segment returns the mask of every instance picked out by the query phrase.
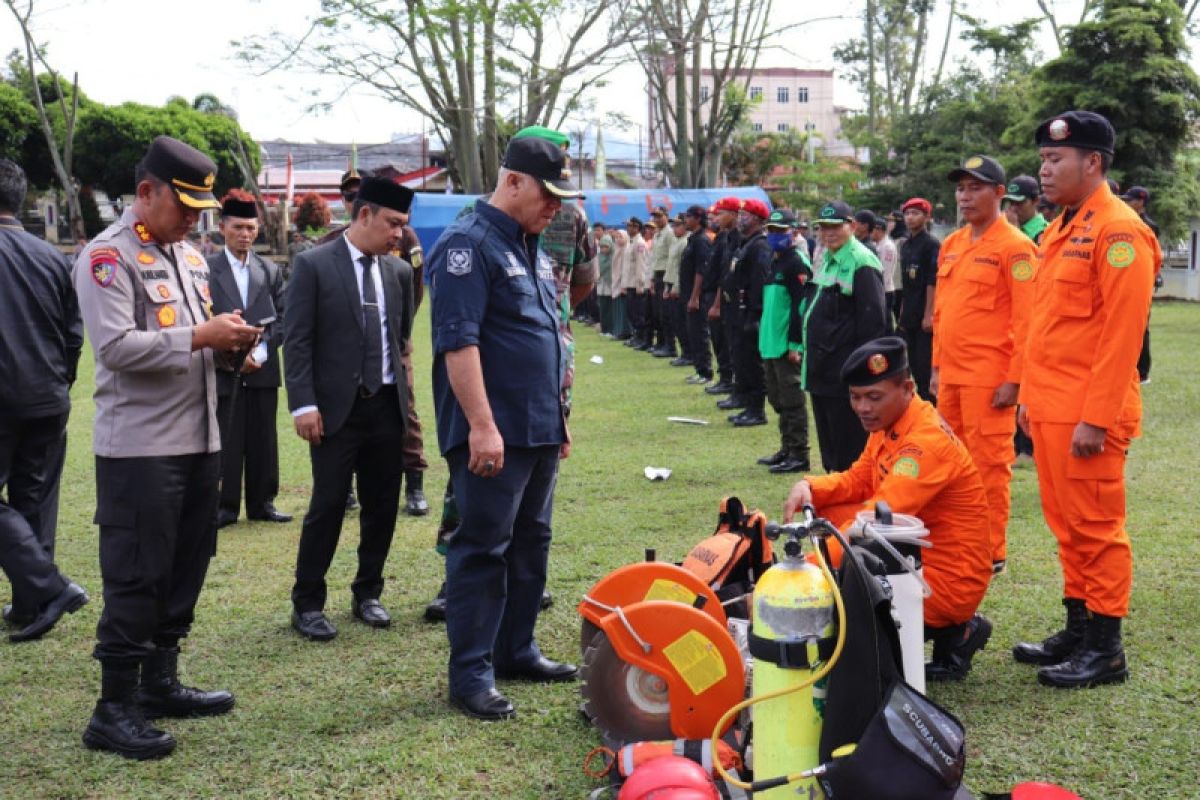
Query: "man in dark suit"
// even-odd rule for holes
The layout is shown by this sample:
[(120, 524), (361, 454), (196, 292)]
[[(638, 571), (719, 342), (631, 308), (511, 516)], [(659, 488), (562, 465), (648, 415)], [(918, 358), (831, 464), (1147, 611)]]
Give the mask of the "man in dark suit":
[(5, 377), (0, 383), (0, 571), (7, 575), (12, 587), (12, 603), (3, 609), (3, 619), (16, 629), (9, 636), (14, 641), (38, 639), (66, 613), (75, 611), (89, 600), (85, 592), (61, 574), (53, 562), (59, 485), (66, 443), (66, 428), (70, 406), (69, 393), (83, 341), (83, 329), (68, 260), (42, 240), (24, 231), (17, 219), (27, 188), (24, 171), (12, 161), (0, 158), (0, 309), (0, 373)]
[(222, 472), (218, 527), (236, 523), (240, 509), (243, 468), (245, 472), (246, 510), (248, 519), (282, 523), (291, 521), (293, 516), (279, 512), (273, 504), (279, 488), (276, 419), (280, 378), (278, 349), (283, 337), (283, 276), (277, 265), (258, 256), (251, 248), (260, 228), (254, 197), (240, 190), (232, 190), (222, 201), (220, 229), (225, 241), (224, 249), (207, 259), (213, 314), (240, 311), (242, 316), (265, 329), (261, 341), (246, 357), (239, 370), (217, 369), (218, 419), (221, 434)]
[(297, 255), (286, 293), (285, 377), (297, 434), (310, 443), (313, 477), (312, 499), (302, 527), (293, 592), (293, 628), (312, 640), (330, 640), (337, 632), (323, 612), (326, 596), (325, 575), (335, 552), (346, 508), (346, 497), (355, 476), (362, 508), (360, 518), (359, 570), (352, 585), (354, 618), (374, 627), (387, 627), (391, 618), (379, 600), (383, 587), (383, 567), (389, 551), (399, 505), (403, 470), (403, 446), (407, 402), (402, 354), (411, 330), (413, 310), (412, 268), (405, 262), (389, 254), (397, 247), (414, 192), (388, 180), (369, 177), (362, 181), (345, 237)]

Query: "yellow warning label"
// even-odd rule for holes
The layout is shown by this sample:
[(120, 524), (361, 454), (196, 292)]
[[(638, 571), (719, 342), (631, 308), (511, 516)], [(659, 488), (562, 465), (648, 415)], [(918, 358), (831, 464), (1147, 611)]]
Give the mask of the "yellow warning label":
[(664, 654), (670, 664), (679, 674), (694, 695), (700, 695), (725, 678), (727, 674), (727, 669), (721, 656), (713, 642), (699, 632), (693, 630), (687, 632), (663, 649)]
[(643, 600), (659, 600), (676, 602), (691, 605), (695, 603), (697, 595), (677, 582), (665, 579), (656, 579), (652, 583)]

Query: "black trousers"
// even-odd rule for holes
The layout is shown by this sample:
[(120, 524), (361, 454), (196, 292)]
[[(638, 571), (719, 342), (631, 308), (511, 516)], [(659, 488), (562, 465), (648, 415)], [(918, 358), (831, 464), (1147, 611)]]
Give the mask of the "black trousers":
[(0, 410), (0, 569), (7, 575), (12, 586), (12, 606), (19, 616), (31, 616), (66, 587), (66, 582), (53, 563), (59, 486), (65, 452), (67, 414), (21, 419), (6, 410)]
[(900, 331), (907, 344), (909, 363), (912, 374), (919, 396), (935, 404), (937, 400), (931, 396), (929, 389), (932, 365), (932, 333), (918, 329), (901, 328)]
[[(707, 378), (712, 378), (712, 356), (709, 337), (709, 327), (707, 317), (707, 308), (701, 299), (699, 310), (686, 310), (686, 321), (689, 345), (691, 349), (693, 363), (696, 373)], [(686, 304), (687, 300), (681, 297), (681, 303)]]
[(327, 593), (325, 577), (336, 551), (345, 514), (346, 500), (353, 479), (357, 477), (358, 498), (361, 505), (358, 571), (351, 587), (355, 600), (376, 599), (381, 595), (384, 583), (383, 568), (389, 553), (398, 510), (403, 474), (404, 422), (400, 415), (395, 385), (386, 385), (372, 397), (357, 399), (343, 427), (310, 449), (313, 475), (312, 498), (302, 526), (292, 598), (295, 609), (300, 613), (324, 609)]
[(715, 320), (707, 318), (708, 311), (711, 307), (716, 295), (706, 295), (701, 297), (701, 309), (705, 315), (710, 339), (717, 366), (717, 375), (720, 382), (733, 384), (733, 373), (732, 358), (725, 326), (721, 317)]
[(665, 300), (668, 319), (668, 346), (674, 347), (674, 342), (678, 341), (679, 353), (681, 357), (690, 358), (692, 357), (686, 324), (686, 314), (685, 301), (681, 296)]
[(231, 395), (218, 398), (218, 419), (220, 427), (222, 455), (220, 510), (236, 517), (240, 511), (244, 473), (247, 518), (264, 517), (267, 504), (272, 504), (279, 490), (279, 472), (276, 416), (278, 404), (278, 389), (237, 386)]
[(653, 341), (656, 347), (673, 346), (673, 342), (668, 341), (665, 311), (665, 300), (663, 296), (665, 289), (664, 272), (654, 272), (651, 296), (651, 314), (653, 325), (654, 337)]
[(860, 455), (867, 441), (868, 435), (850, 404), (848, 395), (833, 397), (813, 394), (811, 398), (814, 418), (823, 467), (828, 473), (846, 471)]
[(220, 458), (218, 452), (175, 456), (126, 458), (96, 457), (97, 519), (100, 536), (100, 564), (105, 605), (97, 627), (96, 659), (119, 666), (134, 666), (156, 647), (173, 647), (190, 632), (195, 608), (217, 541), (217, 511)]
[(1149, 316), (1143, 338), (1142, 346), (1137, 364), (1137, 370), (1139, 375), (1139, 379), (1143, 382), (1149, 380), (1152, 363), (1149, 322)]
[(766, 391), (764, 368), (758, 345), (758, 320), (748, 320), (743, 312), (742, 317), (742, 329), (737, 339), (737, 346), (734, 353), (735, 394), (745, 402), (747, 411), (762, 411), (765, 403)]
[(627, 318), (634, 338), (640, 340), (645, 330), (647, 317), (645, 306), (646, 294), (638, 294), (632, 289), (628, 289), (625, 295)]
[(728, 353), (731, 381), (735, 387), (735, 392), (738, 384), (738, 367), (737, 355), (742, 335), (742, 324), (741, 311), (734, 301), (723, 295), (721, 309), (721, 324), (725, 334), (724, 343)]

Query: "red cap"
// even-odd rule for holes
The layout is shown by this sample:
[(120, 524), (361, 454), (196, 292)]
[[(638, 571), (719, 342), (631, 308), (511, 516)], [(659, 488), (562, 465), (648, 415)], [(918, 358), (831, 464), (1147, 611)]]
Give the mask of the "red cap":
[(770, 211), (765, 203), (756, 199), (750, 199), (743, 202), (741, 206), (741, 210), (759, 217), (765, 220), (770, 216)]
[(923, 210), (926, 214), (930, 214), (932, 210), (931, 203), (926, 199), (918, 197), (914, 197), (906, 201), (902, 206), (901, 210), (905, 211), (911, 208), (917, 208)]
[(736, 213), (742, 209), (742, 201), (738, 198), (730, 196), (722, 198), (717, 201), (713, 208), (718, 211), (732, 211)]

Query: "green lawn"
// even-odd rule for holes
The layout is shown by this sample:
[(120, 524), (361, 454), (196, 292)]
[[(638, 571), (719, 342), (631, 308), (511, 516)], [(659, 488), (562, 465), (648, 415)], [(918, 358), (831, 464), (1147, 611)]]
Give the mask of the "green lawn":
[[(232, 797), (583, 798), (597, 784), (582, 773), (581, 762), (598, 737), (580, 720), (575, 687), (506, 686), (521, 715), (511, 723), (479, 724), (447, 707), (444, 630), (421, 621), (421, 610), (441, 581), (442, 563), (432, 547), (446, 467), (433, 453), (426, 485), (435, 516), (400, 519), (383, 599), (396, 623), (379, 632), (351, 622), (348, 606), (357, 532), (352, 520), (331, 572), (330, 613), (341, 635), (329, 645), (303, 642), (288, 627), (290, 577), (309, 484), (308, 457), (281, 406), (282, 509), (298, 515), (291, 525), (240, 524), (223, 532), (182, 663), (186, 680), (236, 691), (238, 708), (222, 719), (165, 723), (180, 741), (177, 753), (163, 761), (139, 764), (85, 750), (78, 740), (96, 696), (99, 669), (89, 655), (101, 605), (93, 495), (89, 350), (76, 388), (59, 535), (60, 567), (90, 590), (95, 600), (38, 644), (0, 646), (0, 798)], [(1065, 693), (1038, 687), (1033, 670), (1013, 663), (1007, 650), (1017, 639), (1042, 636), (1060, 623), (1060, 586), (1052, 538), (1040, 520), (1034, 470), (1022, 467), (1015, 477), (1009, 572), (997, 580), (982, 608), (996, 624), (994, 638), (965, 684), (933, 687), (932, 696), (958, 714), (967, 726), (970, 751), (967, 779), (973, 790), (999, 791), (1018, 781), (1041, 779), (1061, 783), (1088, 798), (1196, 798), (1200, 746), (1200, 540), (1193, 480), (1200, 474), (1200, 403), (1195, 356), (1200, 345), (1200, 306), (1160, 304), (1154, 314), (1155, 380), (1146, 389), (1145, 437), (1135, 445), (1129, 464), (1129, 524), (1135, 548), (1136, 578), (1126, 641), (1133, 675), (1127, 686)], [(718, 499), (731, 492), (777, 516), (791, 482), (754, 465), (754, 458), (775, 450), (775, 426), (733, 431), (701, 391), (682, 382), (687, 373), (580, 330), (573, 457), (564, 463), (558, 487), (549, 585), (559, 602), (542, 617), (538, 638), (548, 655), (577, 658), (577, 598), (598, 578), (654, 546), (664, 559), (678, 559), (714, 526)], [(435, 451), (429, 388), (428, 320), (423, 316), (416, 332), (420, 411), (426, 416), (429, 449)], [(665, 483), (649, 483), (641, 473), (646, 465), (671, 467), (675, 474)], [(668, 414), (707, 418), (708, 428), (670, 424)]]

